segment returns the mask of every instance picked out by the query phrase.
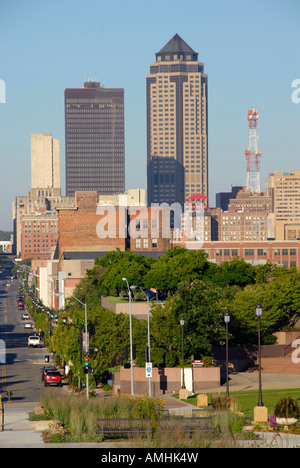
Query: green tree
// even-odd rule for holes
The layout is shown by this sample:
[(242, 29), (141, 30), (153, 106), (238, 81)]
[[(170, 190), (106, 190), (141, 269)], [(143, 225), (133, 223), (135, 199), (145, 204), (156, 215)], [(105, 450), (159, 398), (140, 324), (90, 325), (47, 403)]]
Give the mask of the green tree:
[(212, 346), (220, 343), (224, 338), (224, 321), (223, 317), (226, 306), (226, 296), (221, 288), (210, 283), (207, 284), (200, 280), (196, 280), (191, 283), (181, 283), (178, 288), (177, 292), (172, 296), (168, 297), (164, 305), (159, 305), (152, 310), (151, 327), (151, 339), (153, 340), (154, 350), (153, 355), (166, 365), (175, 365), (180, 363), (181, 359), (181, 334), (180, 317), (183, 316), (185, 320), (184, 333), (184, 353), (189, 359), (193, 356), (197, 357), (211, 354)]
[(209, 278), (216, 284), (220, 286), (229, 286), (236, 285), (242, 287), (244, 287), (249, 284), (254, 284), (256, 276), (256, 272), (255, 268), (250, 264), (246, 263), (243, 259), (235, 258), (228, 261), (223, 262), (219, 265), (213, 266), (207, 276)]
[(96, 258), (94, 268), (88, 271), (87, 275), (90, 281), (95, 285), (98, 290), (100, 295), (115, 295), (119, 296), (121, 292), (126, 294), (127, 290), (127, 284), (121, 279), (124, 277), (128, 278), (129, 285), (137, 284), (143, 287), (144, 285), (144, 279), (148, 271), (153, 260), (149, 259), (142, 255), (135, 254), (129, 250), (125, 252), (119, 250), (112, 252), (107, 252), (103, 258)]
[(205, 273), (210, 267), (209, 263), (206, 258), (206, 254), (201, 250), (194, 251), (183, 248), (177, 247), (170, 249), (166, 255), (161, 255), (157, 261), (153, 263), (145, 279), (145, 283), (148, 288), (152, 287), (165, 294), (175, 292), (182, 281), (190, 283), (194, 280), (202, 278)]
[(274, 342), (273, 332), (280, 330), (285, 324), (293, 324), (299, 316), (300, 298), (300, 277), (299, 273), (292, 269), (290, 270), (277, 272), (277, 276), (265, 283), (247, 286), (236, 293), (229, 307), (232, 314), (232, 318), (231, 325), (232, 333), (235, 338), (235, 343), (240, 345), (253, 344), (257, 342), (257, 319), (255, 311), (255, 307), (259, 299), (263, 309), (263, 314), (261, 320), (262, 341), (266, 344)]

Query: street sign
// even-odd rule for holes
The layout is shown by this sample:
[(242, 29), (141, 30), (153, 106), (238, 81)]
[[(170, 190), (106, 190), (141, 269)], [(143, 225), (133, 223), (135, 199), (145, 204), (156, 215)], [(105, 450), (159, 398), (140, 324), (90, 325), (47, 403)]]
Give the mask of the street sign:
[(83, 336), (82, 342), (83, 344), (83, 348), (84, 352), (88, 353), (89, 351), (89, 333), (85, 333), (84, 331)]
[(146, 365), (146, 378), (152, 378), (152, 362), (147, 362)]

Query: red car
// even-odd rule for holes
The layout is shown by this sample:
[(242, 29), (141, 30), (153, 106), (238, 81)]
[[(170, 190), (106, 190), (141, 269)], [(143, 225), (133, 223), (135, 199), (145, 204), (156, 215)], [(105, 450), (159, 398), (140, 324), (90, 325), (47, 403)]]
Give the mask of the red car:
[(56, 371), (52, 370), (48, 372), (47, 372), (44, 378), (44, 386), (53, 385), (62, 386), (62, 376), (59, 371)]

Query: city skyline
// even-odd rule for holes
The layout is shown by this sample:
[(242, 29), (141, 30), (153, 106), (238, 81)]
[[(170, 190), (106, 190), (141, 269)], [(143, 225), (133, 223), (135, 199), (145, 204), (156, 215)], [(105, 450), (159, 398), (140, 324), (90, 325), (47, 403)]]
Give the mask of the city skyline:
[(63, 93), (65, 88), (82, 86), (83, 81), (95, 78), (107, 87), (125, 88), (125, 128), (126, 188), (146, 188), (146, 93), (145, 78), (155, 53), (177, 33), (198, 52), (209, 78), (208, 101), (208, 129), (209, 201), (211, 206), (215, 206), (215, 193), (229, 191), (232, 185), (246, 185), (246, 165), (244, 153), (248, 143), (247, 111), (252, 106), (259, 110), (260, 118), (258, 130), (259, 147), (262, 152), (261, 165), (262, 191), (267, 177), (273, 171), (289, 172), (299, 168), (299, 141), (300, 105), (292, 101), (293, 81), (300, 78), (297, 59), (299, 40), (298, 28), (299, 6), (296, 1), (281, 2), (255, 1), (250, 4), (236, 1), (213, 1), (208, 5), (204, 2), (189, 1), (184, 4), (184, 11), (191, 13), (183, 16), (180, 1), (151, 2), (151, 9), (147, 8), (148, 4), (135, 1), (125, 3), (118, 0), (112, 5), (91, 1), (88, 9), (82, 9), (82, 3), (68, 0), (46, 4), (35, 0), (6, 2), (2, 0), (0, 6), (1, 47), (0, 54), (0, 78), (6, 89), (5, 102), (0, 102), (0, 153), (2, 165), (0, 200), (0, 229), (12, 230), (12, 204), (16, 196), (26, 194), (30, 187), (30, 134), (35, 133), (50, 133), (60, 140), (61, 168), (61, 182), (65, 180), (65, 154)]

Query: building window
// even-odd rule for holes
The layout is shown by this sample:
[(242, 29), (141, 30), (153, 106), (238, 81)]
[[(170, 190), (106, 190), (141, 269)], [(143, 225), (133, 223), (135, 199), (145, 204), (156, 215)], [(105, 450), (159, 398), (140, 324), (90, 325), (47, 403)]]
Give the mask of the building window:
[(254, 249), (245, 249), (245, 256), (254, 256)]
[(152, 241), (152, 248), (154, 248), (154, 249), (158, 247), (158, 243), (157, 238), (153, 238)]
[(144, 238), (146, 239), (143, 239), (143, 247), (144, 249), (148, 249), (149, 247), (149, 242), (148, 238)]
[(137, 240), (136, 238), (135, 245), (136, 249), (140, 249), (141, 247), (141, 240), (139, 237)]

